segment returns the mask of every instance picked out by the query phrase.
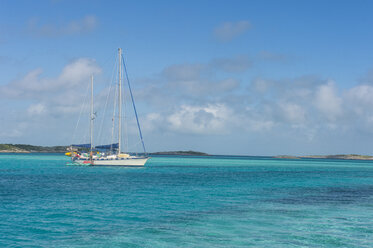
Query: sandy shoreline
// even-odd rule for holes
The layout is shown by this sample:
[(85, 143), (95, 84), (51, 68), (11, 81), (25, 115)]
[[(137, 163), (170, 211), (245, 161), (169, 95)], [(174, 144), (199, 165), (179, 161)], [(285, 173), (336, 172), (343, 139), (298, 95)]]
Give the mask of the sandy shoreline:
[(30, 151), (22, 150), (0, 150), (0, 153), (32, 153)]

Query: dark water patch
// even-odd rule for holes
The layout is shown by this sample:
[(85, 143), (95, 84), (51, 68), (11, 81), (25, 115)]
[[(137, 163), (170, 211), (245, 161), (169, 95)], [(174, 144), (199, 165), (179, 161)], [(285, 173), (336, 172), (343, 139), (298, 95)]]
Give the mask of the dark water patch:
[(312, 205), (327, 204), (347, 204), (364, 203), (368, 202), (373, 201), (373, 185), (367, 185), (369, 186), (347, 187), (337, 187), (315, 188), (305, 188), (288, 193), (290, 196), (285, 197), (277, 199), (267, 200), (273, 202), (285, 204), (308, 204)]

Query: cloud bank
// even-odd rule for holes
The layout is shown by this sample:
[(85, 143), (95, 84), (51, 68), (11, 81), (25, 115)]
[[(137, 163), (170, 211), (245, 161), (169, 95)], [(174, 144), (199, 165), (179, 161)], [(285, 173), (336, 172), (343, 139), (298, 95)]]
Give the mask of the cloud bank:
[[(146, 130), (150, 132), (176, 133), (203, 136), (207, 135), (222, 138), (229, 136), (234, 137), (238, 135), (249, 140), (253, 137), (260, 137), (264, 140), (270, 137), (274, 140), (282, 138), (284, 143), (295, 142), (301, 142), (303, 146), (311, 145), (315, 146), (320, 142), (328, 143), (345, 142), (360, 136), (373, 134), (372, 130), (373, 120), (372, 99), (373, 85), (362, 83), (347, 89), (340, 89), (337, 83), (332, 80), (316, 76), (307, 75), (295, 78), (273, 79), (261, 77), (253, 79), (249, 82), (242, 82), (234, 78), (238, 73), (228, 74), (223, 78), (211, 72), (211, 64), (216, 65), (213, 59), (210, 63), (194, 65), (177, 65), (166, 68), (167, 74), (161, 73), (155, 84), (146, 86), (138, 96), (152, 106), (151, 111), (145, 118)], [(159, 98), (153, 96), (158, 94), (163, 96)], [(217, 71), (221, 72), (221, 68), (216, 66)], [(184, 73), (177, 73), (180, 69)], [(208, 81), (204, 76), (208, 74)], [(231, 82), (225, 86), (224, 82)], [(170, 70), (173, 76), (169, 77)]]
[(64, 67), (59, 75), (55, 77), (49, 77), (43, 76), (43, 71), (41, 68), (35, 69), (18, 79), (12, 81), (6, 85), (0, 87), (0, 97), (3, 99), (9, 99), (15, 101), (29, 101), (33, 103), (27, 107), (28, 114), (35, 115), (39, 115), (43, 113), (52, 112), (57, 113), (57, 111), (68, 111), (77, 104), (80, 105), (82, 94), (91, 75), (97, 75), (101, 73), (101, 69), (93, 59), (85, 58), (80, 58), (71, 62)]
[[(241, 75), (252, 67), (252, 61), (243, 55), (223, 58), (215, 58), (203, 63), (170, 65), (152, 77), (140, 80), (148, 82), (136, 84), (134, 89), (144, 133), (148, 140), (156, 140), (157, 135), (174, 137), (181, 140), (193, 137), (197, 143), (204, 139), (225, 140), (233, 139), (241, 144), (242, 149), (255, 139), (263, 143), (267, 142), (280, 152), (283, 144), (294, 152), (311, 147), (315, 152), (328, 144), (347, 144), (358, 137), (368, 137), (372, 135), (373, 117), (373, 85), (366, 80), (352, 87), (344, 89), (338, 87), (338, 82), (313, 75), (305, 75), (300, 77), (276, 79), (261, 77), (253, 77), (244, 82)], [(0, 134), (2, 139), (9, 139), (17, 137), (34, 137), (30, 130), (34, 133), (50, 131), (61, 137), (67, 135), (56, 130), (66, 130), (65, 119), (73, 120), (71, 126), (73, 126), (85, 94), (87, 83), (91, 74), (100, 74), (102, 69), (94, 60), (87, 58), (79, 58), (65, 65), (57, 76), (51, 77), (45, 76), (41, 68), (35, 69), (5, 85), (0, 87), (0, 99), (14, 103), (12, 111), (8, 111), (3, 107), (0, 112), (7, 113), (7, 119), (2, 118), (2, 123), (8, 131)], [(216, 143), (217, 149), (226, 150), (224, 141)], [(130, 133), (135, 134), (136, 130), (129, 129)], [(248, 154), (244, 149), (238, 152)], [(104, 93), (96, 92), (99, 97)], [(172, 142), (165, 139), (166, 144)]]

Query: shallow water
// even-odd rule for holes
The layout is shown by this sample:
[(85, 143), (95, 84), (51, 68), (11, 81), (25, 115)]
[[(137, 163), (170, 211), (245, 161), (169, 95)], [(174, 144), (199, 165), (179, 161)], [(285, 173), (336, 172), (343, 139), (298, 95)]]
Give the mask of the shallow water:
[(0, 247), (229, 247), (373, 247), (373, 161), (328, 160), (314, 159), (289, 160), (258, 157), (233, 157), (225, 156), (197, 157), (157, 156), (148, 161), (146, 168), (81, 167), (66, 166), (67, 159), (63, 155), (33, 154), (20, 155), (0, 154)]

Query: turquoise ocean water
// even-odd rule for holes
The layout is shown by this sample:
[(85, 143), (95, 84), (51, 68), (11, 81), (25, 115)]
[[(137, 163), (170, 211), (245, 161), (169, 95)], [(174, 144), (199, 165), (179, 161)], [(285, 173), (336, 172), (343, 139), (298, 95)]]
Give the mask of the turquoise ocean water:
[(229, 247), (373, 247), (373, 161), (323, 160), (310, 159), (292, 160), (257, 157), (235, 157), (223, 156), (201, 157), (153, 157), (144, 168), (76, 167), (66, 166), (67, 159), (62, 155), (45, 155), (41, 154), (21, 155), (1, 154), (0, 159), (0, 247)]

